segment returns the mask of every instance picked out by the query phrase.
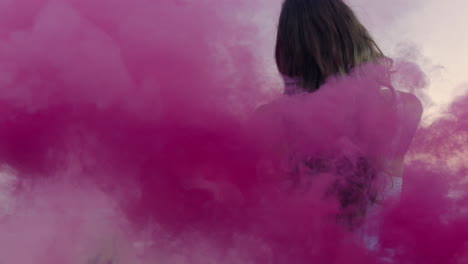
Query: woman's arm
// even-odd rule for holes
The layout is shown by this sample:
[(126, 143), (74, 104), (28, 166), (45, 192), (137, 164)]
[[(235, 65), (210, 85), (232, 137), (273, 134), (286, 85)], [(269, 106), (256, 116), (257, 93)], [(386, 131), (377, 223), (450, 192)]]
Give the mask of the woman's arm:
[(399, 148), (400, 152), (399, 154), (404, 155), (407, 151), (418, 127), (420, 123), (423, 111), (423, 107), (419, 99), (415, 95), (408, 93), (401, 92), (400, 96), (403, 107), (402, 120), (402, 127), (403, 125), (401, 140)]
[(399, 92), (400, 97), (402, 106), (402, 110), (401, 127), (402, 125), (401, 135), (397, 143), (395, 157), (390, 161), (389, 168), (391, 175), (397, 177), (401, 177), (403, 173), (404, 157), (409, 147), (417, 129), (420, 123), (423, 111), (423, 107), (419, 99), (414, 95), (410, 93)]

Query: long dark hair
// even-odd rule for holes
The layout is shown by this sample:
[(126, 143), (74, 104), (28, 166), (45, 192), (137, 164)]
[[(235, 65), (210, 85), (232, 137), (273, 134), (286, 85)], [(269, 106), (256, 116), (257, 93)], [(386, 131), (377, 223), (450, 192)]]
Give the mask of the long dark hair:
[(277, 66), (281, 74), (297, 80), (301, 87), (311, 92), (317, 90), (325, 81), (330, 76), (347, 74), (356, 67), (364, 63), (376, 61), (385, 57), (367, 30), (359, 21), (351, 9), (341, 0), (284, 0), (279, 21), (275, 54)]

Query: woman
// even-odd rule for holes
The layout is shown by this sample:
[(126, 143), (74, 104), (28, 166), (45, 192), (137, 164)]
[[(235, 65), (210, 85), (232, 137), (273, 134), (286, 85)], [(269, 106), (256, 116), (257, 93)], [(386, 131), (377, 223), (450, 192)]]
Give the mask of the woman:
[[(395, 110), (400, 118), (398, 131), (392, 141), (395, 146), (393, 154), (381, 158), (377, 161), (373, 161), (365, 157), (359, 157), (360, 166), (365, 168), (367, 176), (353, 174), (347, 177), (359, 178), (358, 182), (337, 188), (334, 192), (338, 197), (343, 212), (348, 211), (341, 216), (354, 228), (356, 219), (363, 215), (371, 205), (376, 202), (378, 197), (398, 196), (401, 191), (402, 181), (403, 158), (421, 118), (422, 110), (421, 104), (415, 96), (411, 94), (394, 91), (391, 82), (390, 73), (392, 65), (391, 60), (385, 57), (366, 29), (359, 21), (351, 9), (341, 0), (284, 0), (279, 21), (275, 55), (277, 66), (284, 79), (285, 85), (285, 94), (290, 95), (301, 93), (313, 93), (320, 89), (330, 77), (346, 76), (365, 64), (371, 63), (377, 65), (382, 69), (378, 82), (388, 92), (382, 92), (382, 96), (392, 98)], [(386, 174), (390, 176), (391, 181), (390, 188), (381, 195), (368, 195), (374, 176), (373, 167), (380, 167), (376, 164), (384, 164)], [(315, 158), (308, 162), (310, 168), (324, 163), (319, 158)], [(366, 235), (367, 244), (371, 246), (371, 235)], [(353, 208), (354, 212), (349, 212), (348, 208)]]

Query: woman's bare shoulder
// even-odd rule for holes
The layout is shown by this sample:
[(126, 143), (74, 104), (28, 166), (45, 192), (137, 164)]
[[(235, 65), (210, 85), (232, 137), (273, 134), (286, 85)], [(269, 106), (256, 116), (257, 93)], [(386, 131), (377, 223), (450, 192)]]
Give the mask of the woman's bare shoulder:
[(403, 92), (398, 92), (400, 96), (403, 107), (404, 114), (408, 114), (415, 118), (420, 119), (422, 115), (423, 111), (423, 106), (421, 102), (417, 96), (411, 93)]
[(255, 113), (256, 114), (260, 114), (260, 115), (269, 113), (273, 112), (277, 109), (279, 108), (281, 100), (280, 98), (277, 98), (267, 103), (262, 104), (256, 108)]

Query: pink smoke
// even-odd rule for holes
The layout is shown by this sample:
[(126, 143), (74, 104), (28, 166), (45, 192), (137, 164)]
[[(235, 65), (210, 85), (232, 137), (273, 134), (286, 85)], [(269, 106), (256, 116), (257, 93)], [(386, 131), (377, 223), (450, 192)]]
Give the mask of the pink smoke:
[[(396, 263), (462, 263), (467, 259), (466, 195), (464, 191), (466, 171), (466, 125), (465, 96), (454, 102), (446, 117), (418, 131), (410, 149), (403, 196), (400, 202), (388, 202), (381, 217), (381, 248), (371, 251), (350, 231), (333, 219), (340, 209), (336, 198), (324, 198), (327, 189), (339, 176), (337, 165), (311, 179), (305, 171), (298, 171), (294, 182), (289, 177), (290, 161), (285, 152), (300, 155), (345, 156), (350, 162), (344, 173), (358, 170), (360, 156), (390, 156), (391, 143), (398, 126), (416, 124), (409, 116), (402, 118), (396, 116), (390, 100), (383, 99), (375, 83), (381, 69), (373, 65), (368, 65), (350, 77), (330, 80), (318, 93), (289, 98), (275, 93), (281, 87), (264, 87), (269, 82), (258, 59), (257, 29), (245, 15), (266, 5), (263, 1), (164, 1), (19, 0), (0, 2), (0, 156), (7, 180), (0, 182), (0, 203), (5, 205), (0, 221), (0, 261), (11, 263), (312, 263), (381, 263), (390, 257)], [(399, 83), (410, 90), (420, 90), (425, 84), (425, 77), (415, 65), (402, 62), (395, 65)], [(388, 185), (388, 179), (380, 174), (373, 188), (380, 190)], [(396, 151), (405, 152), (413, 135), (402, 133), (407, 140)]]

